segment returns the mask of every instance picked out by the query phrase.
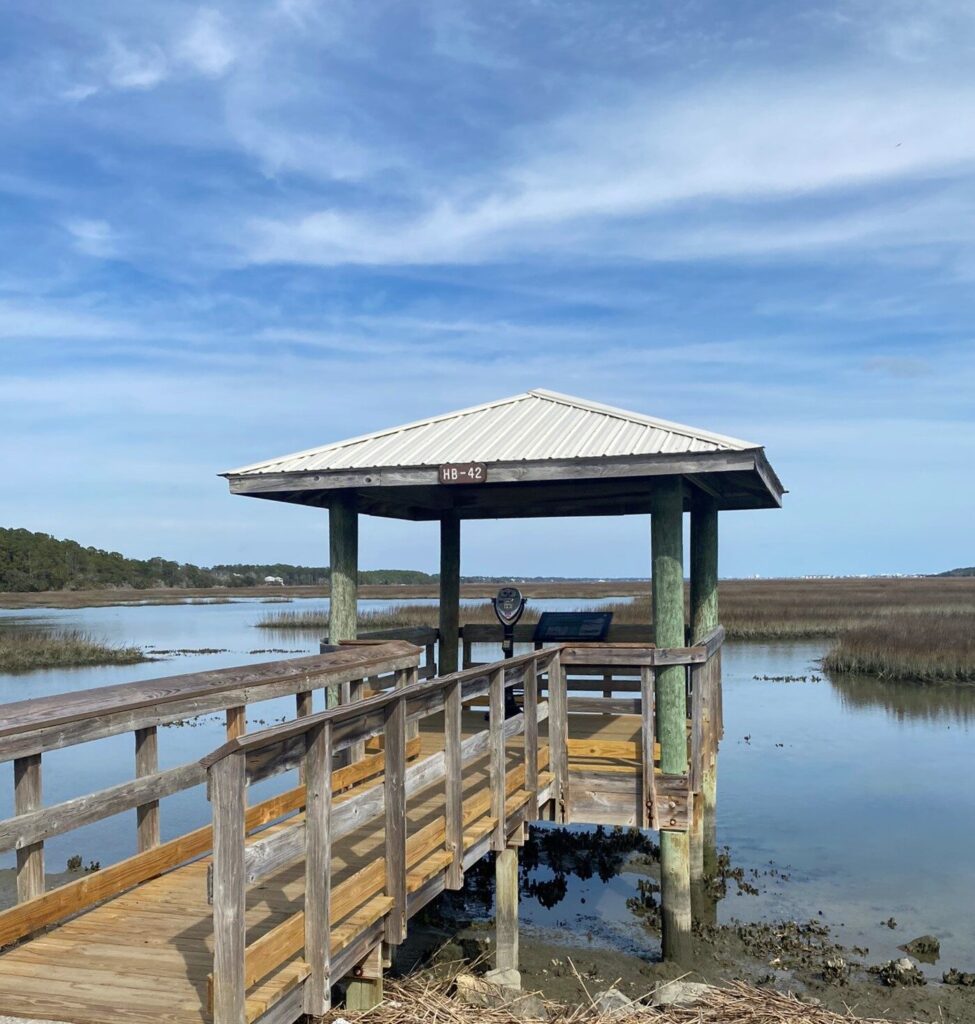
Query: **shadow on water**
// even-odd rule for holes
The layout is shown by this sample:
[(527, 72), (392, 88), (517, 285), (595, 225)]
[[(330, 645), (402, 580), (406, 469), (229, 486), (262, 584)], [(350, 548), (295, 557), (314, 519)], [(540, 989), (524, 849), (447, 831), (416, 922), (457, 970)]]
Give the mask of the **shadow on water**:
[(905, 680), (882, 679), (861, 675), (824, 673), (839, 696), (844, 710), (852, 712), (882, 710), (900, 723), (913, 720), (934, 724), (949, 723), (972, 724), (975, 720), (975, 683), (922, 683)]

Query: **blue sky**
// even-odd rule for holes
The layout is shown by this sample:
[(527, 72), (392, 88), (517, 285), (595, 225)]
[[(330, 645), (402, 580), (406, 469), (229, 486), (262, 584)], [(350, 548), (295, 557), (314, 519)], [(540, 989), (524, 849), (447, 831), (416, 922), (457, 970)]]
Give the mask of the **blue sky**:
[[(975, 7), (961, 2), (708, 3), (273, 0), (220, 5), (142, 2), (0, 3), (0, 471), (0, 521), (142, 556), (156, 553), (186, 561), (326, 561), (325, 513), (229, 496), (218, 470), (541, 386), (762, 442), (789, 491), (785, 510), (724, 515), (723, 575), (932, 571), (972, 562), (975, 347), (971, 336), (975, 271)], [(465, 528), (463, 572), (640, 575), (648, 571), (647, 522), (628, 520), (478, 524)], [(362, 565), (436, 568), (436, 537), (429, 525), (364, 522)]]

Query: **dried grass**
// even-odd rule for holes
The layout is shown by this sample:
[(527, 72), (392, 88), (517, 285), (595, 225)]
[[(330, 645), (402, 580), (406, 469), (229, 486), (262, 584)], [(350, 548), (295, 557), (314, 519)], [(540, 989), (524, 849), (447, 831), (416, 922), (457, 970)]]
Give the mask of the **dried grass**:
[[(633, 1013), (600, 1014), (594, 1007), (592, 995), (587, 992), (588, 1004), (571, 1006), (545, 1001), (549, 1024), (679, 1024), (853, 1024), (891, 1024), (881, 1018), (862, 1018), (802, 1002), (794, 996), (740, 982), (731, 982), (720, 988), (715, 988), (704, 1002), (690, 1007), (657, 1008), (643, 1004)], [(387, 978), (384, 982), (384, 1001), (373, 1009), (361, 1012), (334, 1010), (328, 1019), (336, 1022), (340, 1018), (372, 1024), (519, 1024), (523, 1020), (508, 1006), (484, 1007), (464, 1004), (452, 996), (455, 976), (470, 967), (464, 963), (445, 976), (442, 969), (436, 973), (419, 972), (402, 979)]]

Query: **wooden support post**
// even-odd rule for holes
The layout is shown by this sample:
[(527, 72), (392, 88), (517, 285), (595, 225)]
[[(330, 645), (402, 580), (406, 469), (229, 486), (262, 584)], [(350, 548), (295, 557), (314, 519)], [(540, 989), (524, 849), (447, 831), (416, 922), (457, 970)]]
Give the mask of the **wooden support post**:
[[(350, 496), (342, 494), (333, 500), (329, 507), (330, 566), (329, 643), (335, 644), (357, 638), (358, 552), (358, 515)], [(327, 703), (329, 707), (337, 705), (339, 698), (338, 687), (329, 687), (327, 693)]]
[(550, 765), (554, 777), (553, 788), (553, 820), (562, 824), (570, 819), (567, 812), (568, 796), (568, 728), (566, 678), (564, 670), (561, 665), (560, 656), (556, 655), (549, 664), (548, 675), (549, 716), (548, 721), (548, 736), (550, 752)]
[(321, 1017), (330, 1008), (330, 929), (329, 914), (331, 883), (331, 848), (330, 825), (331, 802), (332, 722), (324, 722), (309, 735), (304, 767), (307, 788), (305, 838), (304, 957), (311, 970), (304, 987), (304, 1011), (313, 1018)]
[(387, 705), (384, 732), (385, 771), (384, 775), (386, 895), (392, 898), (394, 904), (385, 919), (385, 942), (396, 945), (402, 942), (406, 934), (406, 900), (407, 896), (405, 758), (406, 736), (406, 701), (402, 697)]
[[(158, 748), (157, 727), (151, 726), (135, 730), (135, 772), (137, 777), (152, 775), (158, 771)], [(160, 844), (159, 800), (153, 800), (137, 807), (137, 852), (141, 853)]]
[(641, 751), (642, 787), (640, 828), (646, 829), (651, 827), (652, 813), (652, 801), (654, 797), (654, 756), (655, 734), (654, 707), (654, 673), (650, 667), (645, 666), (641, 668)]
[(504, 684), (505, 674), (503, 667), (491, 671), (489, 682), (489, 779), (491, 802), (491, 814), (495, 821), (490, 847), (496, 852), (504, 849), (506, 845), (505, 799), (506, 795), (504, 718), (505, 712)]
[[(663, 477), (654, 483), (651, 505), (652, 589), (653, 620), (657, 648), (684, 646), (683, 525), (683, 485), (680, 477)], [(661, 884), (663, 955), (667, 960), (686, 960), (691, 953), (691, 913), (688, 832), (662, 829), (660, 836), (661, 854)], [(686, 687), (684, 666), (657, 667), (655, 674), (656, 733), (660, 743), (662, 771), (666, 774), (685, 774), (688, 769), (686, 730)]]
[[(17, 815), (41, 808), (42, 803), (41, 754), (33, 754), (14, 760), (14, 808)], [(17, 875), (17, 899), (22, 903), (42, 895), (45, 890), (44, 849), (42, 841), (24, 847), (16, 851)]]
[[(716, 787), (717, 763), (715, 715), (715, 691), (720, 685), (720, 664), (715, 655), (696, 675), (704, 690), (701, 695), (704, 712), (702, 755), (698, 768), (700, 781), (699, 791), (694, 800), (691, 840), (691, 877), (697, 879), (714, 874), (717, 868), (716, 823)], [(719, 624), (718, 588), (718, 510), (713, 498), (701, 498), (691, 510), (690, 547), (690, 610), (692, 643), (698, 643)]]
[(457, 890), (463, 887), (463, 775), (462, 752), (462, 705), (460, 680), (448, 685), (445, 695), (444, 725), (445, 739), (445, 797), (446, 849), (453, 857), (447, 868), (446, 884), (448, 889)]
[(245, 822), (245, 758), (239, 753), (227, 757), (211, 766), (209, 780), (209, 796), (213, 811), (213, 923), (214, 945), (213, 970), (213, 1024), (245, 1024), (245, 951), (246, 945), (244, 852)]
[(373, 1009), (381, 1003), (383, 998), (383, 970), (384, 964), (383, 947), (381, 943), (375, 946), (358, 966), (356, 972), (357, 976), (349, 978), (346, 989), (346, 1009), (354, 1011), (364, 1011)]
[(460, 520), (455, 513), (447, 513), (440, 519), (439, 631), (439, 674), (448, 675), (458, 670), (458, 642), (460, 586)]
[(495, 894), (496, 970), (499, 974), (498, 981), (504, 981), (507, 987), (520, 987), (519, 966), (519, 876), (518, 853), (516, 848), (508, 847), (495, 854)]
[(537, 666), (534, 660), (524, 667), (524, 696), (523, 700), (524, 726), (524, 743), (525, 789), (530, 794), (526, 809), (526, 819), (530, 822), (538, 819), (538, 714), (537, 703), (538, 695)]
[(465, 669), (472, 667), (473, 660), (472, 649), (472, 641), (465, 636), (462, 637), (463, 651), (463, 663), (462, 667)]

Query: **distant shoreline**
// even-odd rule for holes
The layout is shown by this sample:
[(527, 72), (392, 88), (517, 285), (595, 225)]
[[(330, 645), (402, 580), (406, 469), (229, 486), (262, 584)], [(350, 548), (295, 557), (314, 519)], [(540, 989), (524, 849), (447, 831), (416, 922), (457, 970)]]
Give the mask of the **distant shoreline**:
[[(320, 599), (329, 597), (329, 587), (315, 586), (270, 586), (249, 587), (167, 588), (140, 589), (128, 588), (75, 591), (0, 592), (0, 609), (75, 608), (143, 604), (160, 605), (209, 602), (243, 599)], [(568, 597), (632, 597), (649, 593), (649, 580), (526, 582), (518, 584), (524, 594), (538, 599)], [(438, 588), (435, 584), (364, 584), (359, 586), (359, 598), (368, 600), (438, 599)], [(499, 583), (462, 583), (461, 598), (485, 599), (497, 593)]]

